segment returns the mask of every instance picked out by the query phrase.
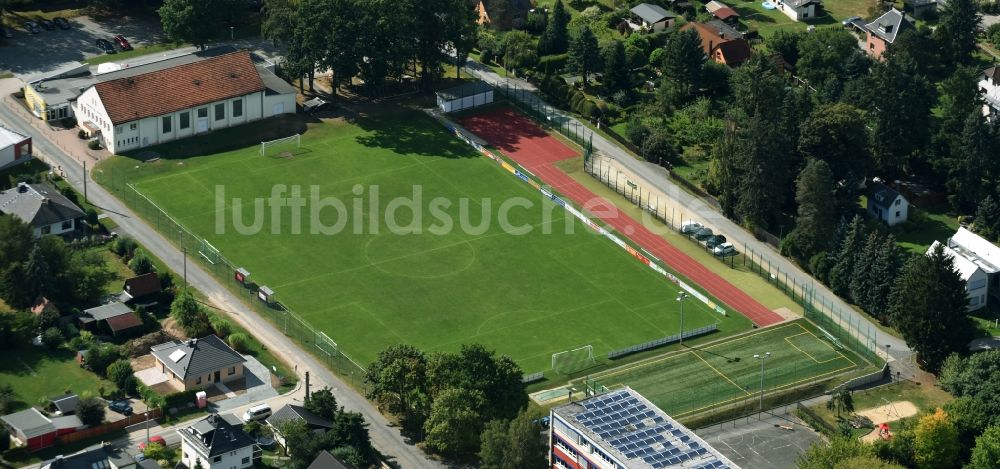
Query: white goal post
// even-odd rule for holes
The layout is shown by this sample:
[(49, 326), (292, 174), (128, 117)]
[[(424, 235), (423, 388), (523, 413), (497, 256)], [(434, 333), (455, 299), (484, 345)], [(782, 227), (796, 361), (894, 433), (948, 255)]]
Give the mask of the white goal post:
[(299, 149), (301, 145), (301, 134), (295, 134), (291, 136), (262, 142), (261, 141), (260, 156), (267, 156), (270, 150), (272, 154), (278, 151), (282, 151), (284, 149)]
[(552, 369), (556, 372), (562, 374), (572, 374), (586, 369), (596, 365), (596, 360), (593, 353), (593, 345), (586, 345), (574, 349), (552, 354)]

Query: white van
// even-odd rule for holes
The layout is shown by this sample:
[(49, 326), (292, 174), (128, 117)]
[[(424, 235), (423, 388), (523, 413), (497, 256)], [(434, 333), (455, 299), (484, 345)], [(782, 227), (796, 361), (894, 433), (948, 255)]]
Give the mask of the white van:
[(243, 414), (242, 419), (245, 422), (258, 421), (263, 420), (271, 416), (272, 412), (271, 408), (266, 404), (261, 404), (250, 408)]

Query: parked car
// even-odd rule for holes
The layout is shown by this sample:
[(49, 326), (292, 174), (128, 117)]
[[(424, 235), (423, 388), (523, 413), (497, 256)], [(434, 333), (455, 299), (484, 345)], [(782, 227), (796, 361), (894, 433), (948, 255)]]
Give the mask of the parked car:
[(62, 17), (57, 17), (53, 19), (53, 21), (60, 29), (67, 30), (71, 28), (71, 26), (68, 20)]
[[(152, 436), (148, 442), (150, 444), (157, 444), (163, 447), (167, 446), (165, 439), (161, 436)], [(143, 440), (138, 446), (139, 451), (143, 451), (147, 448), (147, 442)]]
[(723, 257), (735, 255), (736, 253), (735, 247), (731, 243), (727, 243), (718, 244), (713, 250), (713, 254), (716, 256)]
[(714, 235), (705, 240), (705, 246), (710, 249), (712, 249), (719, 245), (727, 242), (726, 237), (722, 235)]
[(2, 37), (8, 39), (13, 38), (13, 28), (5, 27), (0, 27), (0, 37)]
[(43, 18), (38, 18), (37, 21), (40, 25), (43, 28), (50, 31), (55, 29), (55, 24), (50, 20)]
[(693, 234), (704, 227), (699, 223), (695, 222), (689, 220), (682, 223), (681, 228), (681, 233), (686, 234)]
[(121, 35), (117, 35), (113, 37), (114, 42), (124, 51), (132, 50), (132, 47), (126, 39)]
[(714, 231), (709, 228), (702, 228), (694, 233), (694, 238), (699, 241), (704, 241), (713, 236), (714, 236)]
[(244, 422), (248, 423), (252, 421), (256, 421), (263, 420), (270, 416), (272, 412), (270, 407), (266, 404), (259, 404), (261, 405), (254, 406), (250, 408), (243, 414), (242, 419)]
[(108, 408), (116, 412), (126, 416), (132, 415), (133, 409), (127, 401), (112, 401), (108, 403)]
[(25, 21), (24, 23), (24, 27), (28, 32), (32, 34), (36, 34), (41, 32), (41, 30), (39, 26), (36, 22), (32, 21)]
[(96, 42), (97, 46), (106, 54), (115, 54), (116, 50), (112, 43), (105, 39), (98, 39)]

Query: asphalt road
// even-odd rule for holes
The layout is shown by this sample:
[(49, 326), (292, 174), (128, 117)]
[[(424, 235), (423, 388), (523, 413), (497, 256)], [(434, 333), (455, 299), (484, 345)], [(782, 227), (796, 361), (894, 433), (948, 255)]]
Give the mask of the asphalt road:
[[(876, 331), (875, 340), (879, 348), (878, 353), (885, 355), (884, 348), (888, 343), (894, 371), (901, 371), (905, 375), (915, 375), (920, 373), (913, 363), (913, 352), (902, 339), (882, 332), (868, 315), (857, 312), (820, 282), (817, 281), (791, 261), (781, 255), (770, 245), (757, 240), (753, 235), (727, 218), (713, 206), (681, 188), (671, 181), (666, 170), (658, 165), (639, 160), (615, 143), (594, 132), (593, 141), (594, 148), (644, 179), (643, 184), (654, 187), (668, 195), (675, 203), (687, 210), (687, 218), (697, 221), (719, 233), (724, 233), (728, 241), (745, 253), (750, 248), (771, 265), (786, 273), (800, 285), (815, 285), (815, 292), (824, 297), (849, 317), (852, 323), (868, 324)], [(534, 86), (522, 80), (502, 77), (469, 58), (465, 69), (478, 78), (492, 84), (501, 84), (508, 80), (523, 89), (535, 90)], [(554, 110), (550, 111), (559, 114), (562, 120), (580, 123), (577, 119)]]
[[(188, 262), (186, 271), (189, 284), (201, 291), (220, 309), (227, 312), (230, 318), (249, 330), (270, 350), (296, 366), (299, 375), (310, 370), (315, 389), (326, 385), (335, 390), (338, 403), (350, 411), (360, 412), (370, 425), (369, 430), (373, 444), (380, 452), (402, 468), (440, 468), (446, 466), (427, 457), (421, 450), (406, 442), (404, 438), (370, 402), (350, 387), (263, 318), (248, 308), (209, 274), (193, 262)], [(94, 182), (87, 176), (89, 201), (102, 208), (107, 215), (118, 224), (118, 231), (134, 238), (150, 252), (159, 257), (179, 277), (184, 268), (183, 253), (137, 216), (120, 201)], [(3, 101), (0, 105), (0, 120), (16, 131), (32, 136), (36, 156), (52, 165), (60, 165), (65, 172), (67, 181), (82, 194), (85, 175), (80, 164), (28, 124)]]

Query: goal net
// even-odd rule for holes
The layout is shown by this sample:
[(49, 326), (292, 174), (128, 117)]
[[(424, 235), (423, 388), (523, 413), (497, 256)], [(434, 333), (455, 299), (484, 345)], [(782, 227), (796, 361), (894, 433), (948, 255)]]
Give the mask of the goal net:
[(582, 371), (596, 365), (596, 361), (593, 354), (593, 348), (591, 344), (581, 347), (552, 354), (552, 369), (557, 373), (567, 375)]
[(260, 152), (261, 156), (284, 157), (289, 157), (295, 155), (299, 150), (301, 146), (301, 134), (296, 134), (291, 136), (268, 141), (261, 141)]
[(337, 355), (338, 351), (338, 345), (324, 333), (316, 331), (315, 344), (318, 349), (331, 358)]
[(207, 241), (201, 238), (199, 245), (199, 254), (208, 262), (213, 265), (218, 264), (221, 260), (221, 255), (219, 251), (212, 245)]

